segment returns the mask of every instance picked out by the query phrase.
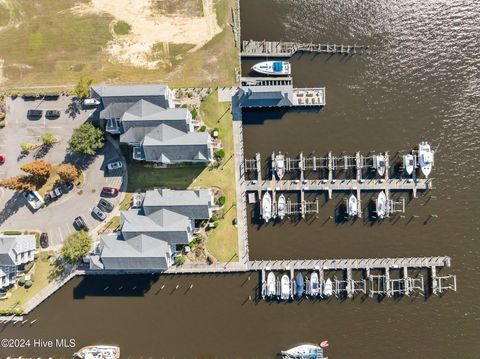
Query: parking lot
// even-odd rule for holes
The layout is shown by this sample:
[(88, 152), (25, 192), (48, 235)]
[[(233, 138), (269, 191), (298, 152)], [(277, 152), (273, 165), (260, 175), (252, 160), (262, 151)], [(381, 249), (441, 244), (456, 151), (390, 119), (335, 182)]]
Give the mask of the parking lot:
[[(7, 126), (0, 130), (0, 154), (5, 155), (6, 163), (0, 167), (0, 178), (5, 178), (21, 174), (20, 166), (38, 159), (42, 159), (53, 164), (69, 161), (78, 161), (80, 160), (67, 153), (68, 142), (74, 129), (86, 122), (93, 111), (79, 108), (70, 97), (62, 96), (58, 100), (52, 101), (39, 100), (28, 101), (18, 98), (7, 103)], [(108, 173), (105, 171), (107, 163), (114, 161), (121, 160), (121, 156), (113, 144), (107, 141), (105, 146), (93, 160), (87, 164), (82, 162), (77, 162), (82, 164), (85, 181), (81, 189), (75, 188), (62, 196), (50, 205), (35, 212), (29, 207), (23, 195), (7, 189), (0, 189), (0, 230), (38, 230), (48, 232), (51, 246), (60, 244), (64, 238), (74, 231), (73, 222), (75, 217), (82, 216), (92, 231), (102, 223), (91, 215), (91, 209), (98, 203), (102, 187), (107, 186), (118, 188), (123, 188), (123, 183), (125, 167)], [(20, 143), (40, 143), (40, 137), (44, 132), (49, 132), (60, 138), (60, 142), (54, 145), (45, 153), (34, 151), (26, 156), (21, 155)], [(43, 116), (38, 119), (27, 119), (27, 113), (29, 109), (43, 109)], [(60, 117), (53, 119), (45, 118), (45, 110), (56, 110), (60, 111)], [(121, 195), (108, 199), (116, 205), (120, 202)], [(117, 208), (107, 216), (107, 220), (116, 213)]]

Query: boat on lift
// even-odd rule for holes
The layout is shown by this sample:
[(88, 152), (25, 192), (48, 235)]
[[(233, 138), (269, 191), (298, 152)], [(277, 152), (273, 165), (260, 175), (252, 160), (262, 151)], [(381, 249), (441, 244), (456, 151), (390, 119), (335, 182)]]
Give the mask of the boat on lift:
[(434, 160), (434, 153), (431, 149), (430, 145), (426, 141), (422, 141), (419, 145), (418, 154), (418, 160), (420, 168), (425, 177), (428, 178), (429, 175), (433, 166)]
[(378, 196), (376, 200), (376, 210), (377, 216), (380, 220), (384, 218), (388, 215), (387, 210), (387, 199), (384, 191), (381, 191)]
[(291, 75), (291, 66), (289, 62), (285, 61), (266, 61), (255, 64), (252, 68), (255, 72), (267, 75)]
[(280, 219), (281, 220), (285, 217), (286, 213), (286, 199), (284, 195), (285, 194), (281, 194), (278, 199), (277, 206), (277, 212), (278, 216)]
[(355, 195), (352, 194), (349, 198), (348, 200), (347, 207), (347, 211), (348, 215), (353, 217), (358, 215), (358, 201)]
[(412, 154), (408, 154), (403, 156), (403, 167), (405, 171), (408, 175), (411, 175), (413, 173), (415, 166), (415, 162), (414, 157)]
[(285, 174), (285, 157), (282, 153), (278, 153), (274, 158), (274, 169), (277, 176), (279, 180), (282, 180)]
[(325, 282), (324, 284), (323, 295), (327, 297), (331, 296), (333, 293), (333, 283), (331, 279), (329, 277)]
[(291, 290), (289, 277), (285, 274), (281, 277), (281, 291), (280, 296), (282, 300), (288, 300), (290, 297), (290, 290)]
[(268, 224), (268, 222), (272, 217), (272, 199), (270, 194), (267, 190), (263, 196), (262, 203), (262, 217)]
[(379, 176), (383, 177), (385, 173), (386, 167), (385, 156), (381, 154), (373, 156), (373, 167), (377, 169), (376, 170)]
[(319, 278), (317, 273), (316, 272), (312, 272), (310, 276), (310, 284), (309, 282), (310, 288), (310, 295), (315, 296), (317, 296), (318, 295), (320, 290), (319, 283)]
[(85, 359), (120, 359), (120, 349), (118, 346), (106, 345), (96, 345), (94, 346), (87, 346), (82, 348), (72, 356), (76, 358)]
[(275, 296), (276, 294), (276, 278), (274, 273), (273, 272), (269, 272), (267, 276), (267, 286), (266, 295), (269, 297)]
[(301, 273), (297, 273), (296, 280), (296, 296), (297, 298), (301, 298), (303, 295), (305, 290), (304, 279), (302, 274)]
[(280, 354), (283, 359), (326, 359), (322, 346), (311, 344), (303, 344), (292, 348), (286, 351), (282, 351)]

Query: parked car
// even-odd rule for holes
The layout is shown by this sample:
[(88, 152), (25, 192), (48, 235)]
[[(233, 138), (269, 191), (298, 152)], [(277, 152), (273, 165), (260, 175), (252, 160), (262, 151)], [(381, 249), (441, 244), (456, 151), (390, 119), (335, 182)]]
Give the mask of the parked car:
[(102, 221), (106, 219), (106, 215), (105, 214), (100, 208), (96, 207), (95, 206), (92, 210), (92, 212), (93, 216)]
[(41, 195), (36, 191), (28, 191), (23, 193), (27, 201), (32, 208), (32, 209), (37, 210), (42, 207), (43, 204), (45, 203)]
[(107, 212), (111, 212), (113, 210), (114, 206), (112, 203), (105, 199), (101, 198), (97, 206), (99, 208), (103, 211)]
[(101, 193), (102, 196), (110, 197), (114, 197), (118, 195), (119, 191), (117, 188), (107, 187), (103, 187)]
[(63, 182), (62, 189), (63, 193), (67, 193), (73, 189), (74, 188), (74, 184), (71, 182), (65, 182), (64, 184)]
[(58, 186), (56, 187), (47, 193), (49, 195), (49, 199), (50, 201), (55, 200), (62, 196), (63, 193), (61, 188), (62, 187)]
[(107, 170), (108, 172), (113, 171), (119, 169), (121, 169), (123, 167), (123, 163), (120, 161), (116, 161), (107, 164)]
[(49, 246), (49, 242), (48, 235), (46, 232), (42, 232), (40, 238), (40, 244), (41, 248), (47, 248)]
[(83, 105), (86, 106), (98, 106), (100, 103), (100, 101), (96, 99), (88, 98), (83, 101)]
[(27, 111), (27, 118), (31, 118), (38, 119), (42, 117), (43, 111), (41, 110), (35, 109), (31, 109)]
[(46, 118), (55, 119), (59, 117), (60, 117), (60, 111), (56, 110), (47, 110), (45, 116)]
[(89, 231), (89, 229), (86, 223), (82, 217), (80, 216), (79, 216), (74, 219), (74, 226), (75, 226), (77, 230), (83, 230), (87, 232)]
[(5, 162), (5, 156), (0, 154), (0, 165), (4, 164)]

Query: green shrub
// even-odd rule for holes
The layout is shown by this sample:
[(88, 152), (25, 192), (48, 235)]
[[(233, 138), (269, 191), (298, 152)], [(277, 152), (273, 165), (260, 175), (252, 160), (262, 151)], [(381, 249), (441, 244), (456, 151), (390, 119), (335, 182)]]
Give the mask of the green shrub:
[(114, 26), (114, 30), (115, 34), (120, 35), (127, 35), (131, 30), (131, 25), (124, 21), (118, 21)]
[(225, 151), (222, 149), (218, 149), (220, 150), (215, 151), (215, 156), (218, 158), (223, 159), (225, 156)]
[(183, 104), (182, 103), (181, 108), (188, 108), (188, 105), (187, 104)]
[(20, 231), (15, 231), (12, 230), (8, 231), (4, 231), (3, 234), (6, 235), (20, 235), (23, 233)]
[(206, 130), (206, 126), (204, 125), (198, 130), (201, 132), (205, 132)]
[(33, 260), (32, 262), (30, 262), (24, 265), (24, 270), (27, 272), (31, 270), (34, 264)]
[(190, 112), (191, 112), (192, 118), (192, 119), (196, 119), (198, 115), (198, 113), (196, 109), (197, 108), (193, 108)]
[(26, 282), (25, 276), (23, 276), (18, 280), (18, 284), (21, 286), (23, 286), (27, 283)]
[(225, 196), (221, 196), (218, 201), (220, 205), (224, 205), (226, 201), (226, 200)]
[(184, 256), (180, 255), (174, 258), (174, 264), (178, 266), (184, 264), (185, 260)]
[(25, 282), (24, 286), (26, 289), (30, 288), (33, 284), (34, 283), (30, 280), (29, 280)]
[(0, 309), (0, 314), (11, 314), (9, 315), (16, 314), (22, 314), (24, 313), (23, 309), (19, 308), (15, 309)]
[(218, 219), (219, 218), (215, 215), (212, 215), (210, 219), (211, 222), (216, 222)]
[(214, 222), (213, 227), (213, 228), (217, 228), (219, 224), (219, 222)]

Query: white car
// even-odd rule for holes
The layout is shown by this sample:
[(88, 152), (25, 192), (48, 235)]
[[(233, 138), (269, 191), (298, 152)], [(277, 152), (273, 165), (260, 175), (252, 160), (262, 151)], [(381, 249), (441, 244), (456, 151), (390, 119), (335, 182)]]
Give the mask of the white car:
[(118, 170), (116, 169), (121, 169), (123, 167), (123, 163), (120, 161), (115, 161), (117, 162), (112, 162), (108, 164), (107, 165), (107, 170), (109, 171)]
[(96, 207), (95, 206), (92, 210), (92, 214), (96, 217), (102, 221), (106, 219), (106, 215), (105, 214), (100, 208)]
[(83, 101), (83, 105), (86, 106), (96, 106), (100, 105), (100, 101), (96, 99), (94, 99), (88, 98)]

